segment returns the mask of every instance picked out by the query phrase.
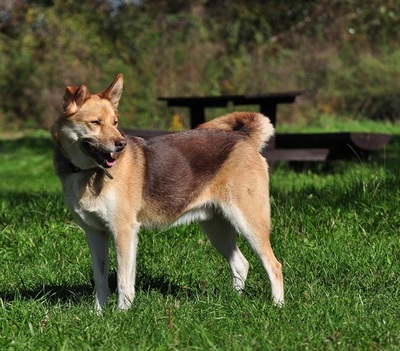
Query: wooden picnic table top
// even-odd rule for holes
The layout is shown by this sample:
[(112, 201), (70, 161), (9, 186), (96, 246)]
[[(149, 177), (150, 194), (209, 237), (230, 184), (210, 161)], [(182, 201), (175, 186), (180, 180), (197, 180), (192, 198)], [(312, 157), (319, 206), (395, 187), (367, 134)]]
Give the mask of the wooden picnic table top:
[(265, 102), (274, 103), (292, 103), (298, 95), (303, 94), (305, 91), (289, 91), (287, 92), (277, 92), (261, 94), (237, 94), (231, 95), (209, 96), (189, 96), (167, 97), (159, 97), (158, 100), (163, 101), (167, 101), (168, 106), (176, 106), (189, 107), (193, 105), (200, 105), (205, 107), (224, 106), (229, 102), (233, 102), (235, 104), (257, 104)]
[(276, 112), (278, 104), (291, 103), (295, 101), (296, 97), (304, 93), (304, 91), (288, 91), (286, 92), (277, 92), (261, 94), (246, 94), (232, 95), (210, 96), (196, 96), (164, 97), (159, 97), (158, 100), (167, 102), (167, 106), (186, 107), (190, 109), (190, 114), (191, 128), (195, 128), (200, 124), (205, 122), (205, 108), (212, 107), (225, 107), (230, 101), (235, 105), (259, 105), (259, 111), (270, 118), (272, 124), (276, 125)]

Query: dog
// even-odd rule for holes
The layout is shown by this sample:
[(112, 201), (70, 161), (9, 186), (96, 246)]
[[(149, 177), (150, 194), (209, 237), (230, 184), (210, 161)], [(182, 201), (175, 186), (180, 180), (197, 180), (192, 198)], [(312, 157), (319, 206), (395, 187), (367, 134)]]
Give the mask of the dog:
[(56, 173), (61, 181), (66, 205), (86, 235), (92, 258), (95, 289), (95, 310), (101, 312), (106, 304), (109, 293), (108, 276), (109, 235), (113, 236), (117, 260), (118, 309), (127, 310), (134, 300), (135, 289), (136, 256), (138, 241), (138, 232), (141, 227), (158, 227), (198, 221), (210, 241), (229, 263), (234, 289), (243, 291), (249, 268), (248, 262), (236, 244), (236, 233), (242, 234), (260, 259), (269, 277), (273, 302), (281, 306), (284, 301), (282, 266), (275, 257), (270, 244), (270, 231), (269, 172), (267, 162), (260, 152), (275, 131), (267, 117), (255, 112), (235, 112), (207, 122), (192, 130), (144, 139), (132, 136), (125, 136), (118, 127), (118, 106), (123, 88), (123, 77), (120, 73), (108, 88), (96, 94), (91, 94), (85, 85), (67, 87), (64, 95), (62, 111), (52, 125), (51, 134), (55, 144), (54, 161)]

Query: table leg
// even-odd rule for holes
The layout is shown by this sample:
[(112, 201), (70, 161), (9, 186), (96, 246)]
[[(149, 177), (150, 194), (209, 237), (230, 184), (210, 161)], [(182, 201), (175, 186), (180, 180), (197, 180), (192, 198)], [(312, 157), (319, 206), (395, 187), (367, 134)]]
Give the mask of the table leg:
[(276, 116), (277, 108), (276, 104), (272, 103), (267, 103), (269, 104), (260, 104), (260, 111), (261, 113), (269, 118), (271, 122), (274, 126), (275, 128), (276, 122)]
[(204, 107), (200, 106), (193, 106), (191, 107), (190, 108), (190, 125), (191, 129), (193, 129), (197, 127), (199, 125), (205, 122), (205, 118)]

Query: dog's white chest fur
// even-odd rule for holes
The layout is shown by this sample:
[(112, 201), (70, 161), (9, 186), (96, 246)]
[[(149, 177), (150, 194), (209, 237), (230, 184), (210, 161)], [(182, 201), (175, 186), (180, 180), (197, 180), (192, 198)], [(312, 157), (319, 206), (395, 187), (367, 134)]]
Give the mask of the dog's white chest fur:
[(67, 191), (64, 192), (65, 200), (67, 207), (78, 221), (82, 224), (103, 231), (113, 217), (116, 209), (117, 197), (115, 192), (111, 191), (103, 192), (99, 194), (93, 194), (87, 187), (83, 192), (77, 185), (79, 175), (71, 175), (67, 181), (66, 187)]

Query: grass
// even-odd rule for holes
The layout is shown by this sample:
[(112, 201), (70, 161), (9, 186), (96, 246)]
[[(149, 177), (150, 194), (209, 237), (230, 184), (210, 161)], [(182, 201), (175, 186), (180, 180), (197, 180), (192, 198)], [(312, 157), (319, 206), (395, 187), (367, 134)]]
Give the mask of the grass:
[[(293, 132), (291, 133), (304, 132), (314, 133), (323, 132), (341, 132), (345, 131), (358, 132), (369, 132), (394, 134), (398, 134), (400, 129), (400, 121), (393, 122), (374, 120), (360, 117), (351, 119), (332, 114), (317, 114), (313, 117), (308, 116), (303, 116), (300, 114), (296, 116), (295, 123), (278, 123), (277, 130), (279, 132)], [(287, 114), (291, 115), (292, 114), (289, 106), (286, 106)]]
[(114, 291), (104, 315), (98, 316), (92, 312), (93, 292), (90, 254), (83, 234), (71, 219), (63, 204), (59, 183), (52, 169), (52, 145), (50, 139), (42, 133), (16, 139), (0, 139), (0, 297), (0, 350), (341, 350), (397, 350), (400, 346), (399, 300), (400, 296), (400, 216), (399, 141), (392, 143), (386, 151), (375, 156), (372, 163), (340, 162), (332, 164), (328, 172), (312, 169), (299, 174), (285, 165), (278, 165), (271, 177), (271, 193), (273, 224), (273, 246), (278, 259), (283, 263), (286, 289), (286, 305), (282, 309), (272, 306), (268, 279), (259, 261), (244, 242), (240, 240), (240, 246), (252, 265), (245, 292), (241, 297), (231, 290), (228, 266), (195, 225), (160, 230), (142, 231), (139, 245), (137, 295), (132, 309), (123, 313), (116, 311), (115, 276), (115, 258), (112, 254), (110, 280)]

